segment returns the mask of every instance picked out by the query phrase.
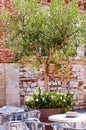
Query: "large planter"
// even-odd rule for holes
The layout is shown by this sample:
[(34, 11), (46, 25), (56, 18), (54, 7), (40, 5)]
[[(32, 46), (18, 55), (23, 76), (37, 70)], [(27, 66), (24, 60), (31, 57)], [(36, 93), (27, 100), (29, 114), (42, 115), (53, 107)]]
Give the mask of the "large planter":
[[(40, 121), (49, 123), (52, 122), (48, 120), (48, 118), (50, 115), (59, 114), (63, 112), (61, 111), (63, 110), (59, 109), (54, 108), (56, 109), (51, 108), (53, 109), (39, 109), (41, 113)], [(46, 129), (47, 130), (53, 130), (51, 126), (47, 126)]]
[(61, 110), (54, 108), (56, 109), (52, 108), (48, 108), (50, 109), (39, 109), (41, 113), (41, 115), (40, 120), (45, 122), (48, 121), (49, 121), (48, 118), (50, 115), (59, 114), (61, 113)]

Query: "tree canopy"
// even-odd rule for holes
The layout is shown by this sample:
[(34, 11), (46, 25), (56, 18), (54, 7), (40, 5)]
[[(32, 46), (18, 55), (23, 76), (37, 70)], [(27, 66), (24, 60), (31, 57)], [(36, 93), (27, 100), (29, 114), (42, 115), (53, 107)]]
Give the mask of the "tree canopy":
[(42, 5), (37, 2), (39, 1), (35, 0), (20, 0), (22, 1), (17, 0), (13, 0), (14, 11), (15, 12), (11, 13), (6, 10), (3, 11), (4, 15), (2, 15), (1, 19), (4, 23), (4, 27), (3, 30), (4, 34), (4, 38), (6, 45), (6, 47), (8, 47), (14, 51), (16, 55), (15, 54), (15, 59), (17, 62), (20, 58), (24, 57), (23, 58), (30, 55), (35, 55), (39, 61), (41, 63), (45, 64), (45, 66), (52, 62), (54, 59), (58, 64), (60, 58), (69, 60), (71, 56), (72, 57), (76, 56), (77, 52), (77, 47), (84, 42), (83, 32), (84, 29), (83, 22), (85, 26), (85, 22), (84, 22), (86, 18), (85, 14), (81, 15), (80, 13), (79, 15), (79, 9), (77, 5), (77, 0), (73, 0), (69, 5), (66, 5), (64, 1), (58, 0), (53, 0), (49, 6), (45, 9), (43, 9)]

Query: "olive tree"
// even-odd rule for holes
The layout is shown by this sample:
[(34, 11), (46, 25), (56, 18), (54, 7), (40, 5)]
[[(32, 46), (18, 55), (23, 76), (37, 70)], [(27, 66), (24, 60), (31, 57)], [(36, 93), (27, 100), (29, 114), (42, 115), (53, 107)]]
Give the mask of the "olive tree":
[(41, 4), (39, 4), (37, 0), (13, 0), (13, 4), (14, 12), (10, 12), (6, 10), (5, 9), (1, 18), (4, 24), (3, 33), (4, 41), (6, 45), (6, 47), (9, 47), (14, 53), (15, 51), (15, 61), (19, 61), (22, 58), (29, 57), (30, 55), (35, 56), (35, 58), (40, 62), (38, 63), (44, 64), (45, 68), (45, 73), (46, 93), (48, 90), (48, 85), (49, 77), (48, 79), (49, 66), (51, 62), (57, 62), (59, 65), (61, 59), (70, 61), (69, 60), (76, 56), (77, 52), (77, 48), (81, 42), (82, 44), (84, 39), (82, 34), (84, 26), (83, 28), (82, 26), (83, 20), (83, 16), (77, 12), (79, 12), (79, 10), (77, 6), (77, 0), (72, 1), (69, 5), (66, 5), (64, 1), (59, 0), (55, 0), (51, 1), (51, 3), (47, 8), (43, 8)]

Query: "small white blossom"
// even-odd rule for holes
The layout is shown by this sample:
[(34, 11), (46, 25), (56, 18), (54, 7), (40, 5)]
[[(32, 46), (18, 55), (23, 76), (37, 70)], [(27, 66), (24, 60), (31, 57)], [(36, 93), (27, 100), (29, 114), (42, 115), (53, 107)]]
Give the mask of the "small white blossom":
[(27, 96), (26, 98), (26, 102), (31, 101), (33, 101), (33, 97), (31, 96)]
[(36, 99), (37, 103), (39, 100), (40, 99)]

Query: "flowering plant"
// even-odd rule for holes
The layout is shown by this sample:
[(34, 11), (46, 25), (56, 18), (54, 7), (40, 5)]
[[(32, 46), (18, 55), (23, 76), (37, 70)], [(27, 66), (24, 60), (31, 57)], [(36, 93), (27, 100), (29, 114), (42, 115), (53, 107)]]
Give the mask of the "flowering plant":
[(29, 108), (37, 108), (35, 109), (39, 108), (37, 109), (42, 108), (63, 108), (64, 110), (64, 112), (72, 110), (74, 106), (74, 103), (73, 94), (66, 93), (66, 94), (55, 92), (50, 92), (43, 94), (41, 94), (41, 91), (39, 87), (38, 92), (38, 94), (34, 94), (30, 96), (28, 96), (25, 102), (26, 106)]

